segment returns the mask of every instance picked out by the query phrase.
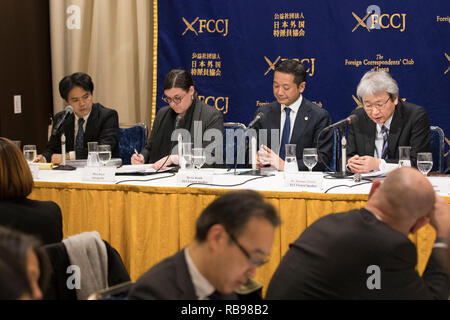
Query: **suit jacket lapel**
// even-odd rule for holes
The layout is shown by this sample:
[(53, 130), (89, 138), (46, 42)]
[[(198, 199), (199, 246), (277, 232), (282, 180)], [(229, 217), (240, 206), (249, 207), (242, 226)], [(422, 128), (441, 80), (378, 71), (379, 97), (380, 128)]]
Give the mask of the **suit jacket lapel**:
[(299, 141), (303, 134), (308, 123), (309, 119), (309, 115), (311, 110), (309, 106), (307, 105), (304, 97), (303, 96), (302, 101), (302, 102), (299, 108), (296, 116), (292, 133), (290, 141), (290, 143), (294, 143), (297, 141)]
[(175, 259), (177, 278), (177, 284), (181, 294), (180, 298), (184, 300), (197, 300), (198, 298), (196, 295), (194, 287), (188, 268), (186, 261), (185, 254), (185, 249), (176, 254)]
[(66, 152), (73, 151), (74, 149), (74, 138), (75, 140), (74, 134), (74, 130), (75, 126), (74, 121), (75, 121), (75, 117), (74, 113), (73, 113), (69, 115), (64, 124), (64, 132), (66, 139)]
[(94, 139), (95, 134), (99, 121), (98, 122), (99, 116), (99, 112), (100, 112), (97, 105), (93, 104), (91, 111), (91, 114), (90, 114), (86, 124), (86, 128), (84, 138), (84, 145), (87, 145), (87, 142), (96, 140), (98, 139)]
[[(271, 107), (268, 112), (265, 116), (267, 120), (264, 120), (265, 126), (267, 130), (267, 146), (272, 149), (273, 146), (279, 146), (281, 137), (281, 130), (280, 126), (281, 116), (281, 105), (277, 102), (275, 102)], [(278, 136), (279, 140), (274, 144), (272, 143), (271, 138), (271, 130), (273, 130), (274, 129), (279, 131), (279, 135)], [(278, 150), (273, 150), (274, 152), (278, 152)]]
[(369, 118), (368, 118), (366, 114), (367, 119), (368, 119), (366, 128), (367, 132), (368, 133), (364, 135), (365, 139), (365, 155), (369, 155), (373, 157), (374, 156), (375, 148), (376, 128), (376, 123), (374, 122)]
[(393, 118), (390, 127), (388, 139), (388, 158), (393, 159), (397, 158), (396, 154), (398, 146), (398, 142), (404, 123), (402, 103), (400, 101), (395, 108)]

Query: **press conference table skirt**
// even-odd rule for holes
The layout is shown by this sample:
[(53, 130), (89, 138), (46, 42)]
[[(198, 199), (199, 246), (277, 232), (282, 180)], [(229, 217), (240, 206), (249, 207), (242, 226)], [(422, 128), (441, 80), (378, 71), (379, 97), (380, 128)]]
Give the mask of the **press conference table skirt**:
[[(29, 198), (40, 200), (53, 200), (62, 208), (64, 237), (87, 231), (98, 231), (103, 239), (107, 241), (118, 250), (133, 280), (135, 280), (152, 266), (181, 249), (193, 240), (195, 232), (195, 221), (203, 209), (216, 198), (231, 190), (225, 189), (197, 188), (131, 185), (100, 184), (67, 182), (35, 181), (35, 187)], [(346, 211), (364, 206), (368, 198), (367, 194), (331, 194), (304, 192), (261, 191), (265, 198), (278, 209), (283, 224), (277, 229), (269, 263), (258, 269), (255, 278), (266, 288), (282, 257), (289, 248), (289, 244), (296, 240), (303, 230), (319, 218), (327, 214)], [(428, 224), (410, 239), (417, 245), (418, 259), (417, 270), (422, 273), (426, 265), (435, 237), (434, 229)], [(450, 204), (450, 198), (446, 199)]]

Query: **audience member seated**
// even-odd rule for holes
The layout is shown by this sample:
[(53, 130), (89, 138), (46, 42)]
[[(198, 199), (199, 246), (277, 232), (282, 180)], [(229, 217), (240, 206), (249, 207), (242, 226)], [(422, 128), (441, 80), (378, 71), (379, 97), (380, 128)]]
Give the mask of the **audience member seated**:
[(368, 71), (362, 78), (357, 88), (357, 94), (363, 106), (353, 111), (357, 118), (349, 127), (347, 148), (348, 166), (353, 173), (366, 173), (373, 170), (390, 171), (394, 162), (394, 169), (399, 160), (398, 146), (411, 146), (410, 155), (412, 166), (416, 165), (417, 152), (430, 152), (430, 140), (431, 134), (428, 116), (425, 108), (399, 99), (399, 89), (396, 81), (386, 71)]
[(0, 300), (9, 300), (13, 299), (28, 300), (41, 300), (48, 281), (51, 267), (48, 258), (43, 250), (39, 241), (31, 236), (0, 226)]
[[(364, 208), (347, 212), (327, 215), (309, 226), (290, 247), (270, 281), (266, 295), (266, 299), (448, 299), (449, 294), (448, 277), (443, 267), (436, 258), (439, 251), (447, 250), (444, 238), (448, 235), (450, 216), (449, 207), (445, 200), (437, 195), (427, 178), (414, 168), (401, 168), (391, 172), (382, 184), (377, 180), (373, 182), (368, 201)], [(416, 246), (407, 238), (409, 234), (414, 233), (429, 222), (436, 229), (437, 239), (422, 277), (416, 272), (417, 256)]]
[[(169, 105), (162, 108), (157, 112), (149, 140), (141, 154), (134, 154), (131, 159), (131, 164), (138, 164), (151, 163), (155, 170), (169, 166), (173, 164), (178, 164), (178, 153), (173, 154), (173, 147), (176, 146), (176, 141), (172, 142), (171, 136), (175, 129), (186, 129), (190, 134), (190, 143), (195, 141), (205, 148), (212, 142), (203, 140), (204, 135), (207, 130), (216, 129), (216, 133), (220, 135), (222, 144), (223, 130), (223, 115), (215, 108), (210, 106), (199, 100), (191, 75), (186, 70), (174, 69), (167, 74), (164, 81), (164, 95), (163, 100)], [(207, 165), (222, 165), (222, 163), (215, 163), (207, 156)], [(201, 130), (195, 128), (201, 123)]]
[(20, 231), (34, 236), (41, 240), (43, 244), (47, 244), (61, 241), (63, 236), (62, 227), (62, 215), (59, 207), (56, 203), (49, 201), (39, 201), (26, 198), (32, 191), (33, 185), (33, 181), (30, 169), (21, 151), (16, 145), (6, 138), (0, 137), (0, 225), (13, 228)]
[(243, 191), (230, 192), (213, 201), (201, 214), (196, 223), (196, 233), (195, 240), (181, 251), (157, 264), (137, 280), (129, 295), (130, 299), (208, 300), (237, 299), (236, 289), (249, 284), (248, 280), (255, 276), (256, 268), (265, 264), (272, 248), (275, 228), (280, 224), (280, 220), (275, 209), (271, 204), (264, 202), (263, 196), (254, 191)]
[[(88, 154), (87, 142), (98, 142), (99, 145), (111, 145), (111, 150), (112, 158), (119, 158), (118, 140), (119, 132), (118, 115), (117, 111), (105, 107), (98, 103), (93, 103), (93, 97), (94, 85), (89, 75), (79, 72), (65, 77), (60, 81), (59, 86), (60, 94), (66, 105), (70, 105), (73, 109), (73, 113), (67, 116), (60, 130), (56, 133), (51, 135), (46, 151), (42, 155), (38, 155), (37, 162), (51, 162), (58, 165), (62, 162), (61, 147), (61, 136), (63, 132), (66, 139), (66, 158), (70, 151), (75, 151), (76, 159), (86, 159)], [(55, 115), (54, 120), (54, 126), (61, 122), (66, 112), (65, 110)]]

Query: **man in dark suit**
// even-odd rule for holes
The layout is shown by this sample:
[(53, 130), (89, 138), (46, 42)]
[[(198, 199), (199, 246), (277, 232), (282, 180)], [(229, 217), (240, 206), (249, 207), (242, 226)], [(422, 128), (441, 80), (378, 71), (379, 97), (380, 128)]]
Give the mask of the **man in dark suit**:
[[(111, 146), (111, 150), (112, 158), (119, 158), (118, 141), (119, 128), (117, 111), (104, 107), (98, 103), (93, 103), (93, 95), (94, 86), (90, 76), (84, 73), (75, 73), (65, 77), (59, 82), (59, 91), (66, 104), (72, 106), (74, 113), (68, 115), (61, 129), (50, 137), (46, 150), (43, 154), (38, 156), (37, 162), (51, 162), (58, 165), (62, 162), (61, 147), (61, 136), (63, 132), (66, 139), (66, 152), (75, 151), (77, 159), (86, 159), (88, 154), (87, 145), (88, 142), (98, 142), (100, 145), (105, 144)], [(65, 110), (55, 115), (54, 120), (54, 124), (58, 124), (65, 114)]]
[(416, 165), (417, 152), (430, 152), (429, 142), (431, 134), (428, 117), (425, 109), (417, 105), (399, 100), (399, 91), (396, 81), (385, 71), (369, 71), (362, 78), (357, 89), (357, 94), (364, 107), (354, 110), (353, 114), (357, 115), (357, 120), (349, 126), (347, 152), (349, 169), (355, 173), (366, 173), (373, 170), (389, 171), (390, 163), (398, 164), (399, 156), (398, 146), (411, 146), (410, 155), (412, 166)]
[[(270, 165), (281, 171), (284, 170), (285, 150), (285, 144), (295, 144), (297, 160), (299, 170), (308, 170), (303, 161), (303, 148), (318, 148), (319, 161), (313, 170), (322, 171), (331, 163), (333, 151), (333, 131), (320, 132), (327, 126), (331, 124), (331, 119), (327, 111), (315, 105), (302, 96), (306, 85), (306, 72), (303, 64), (295, 60), (285, 60), (275, 67), (273, 86), (273, 92), (277, 101), (260, 107), (257, 112), (263, 114), (262, 119), (253, 127), (258, 130), (267, 129), (267, 145), (262, 140), (258, 142), (261, 146), (258, 152), (258, 166), (262, 167)], [(272, 140), (271, 130), (277, 130), (279, 139)]]
[(275, 229), (280, 224), (280, 220), (273, 206), (265, 201), (261, 194), (248, 190), (241, 190), (227, 193), (212, 202), (202, 213), (196, 223), (196, 233), (195, 240), (188, 246), (174, 255), (157, 264), (139, 278), (129, 294), (129, 299), (159, 299), (180, 300), (237, 299), (235, 291), (242, 286), (255, 275), (256, 268), (264, 264), (271, 251)]
[[(448, 278), (442, 265), (438, 262), (437, 253), (441, 250), (447, 250), (444, 238), (448, 234), (450, 222), (450, 213), (447, 201), (438, 196), (425, 176), (415, 169), (404, 167), (389, 173), (383, 184), (377, 180), (373, 183), (368, 202), (364, 208), (343, 213), (331, 214), (319, 219), (306, 229), (290, 247), (270, 281), (266, 299), (447, 299), (449, 294)], [(437, 239), (423, 275), (419, 276), (415, 269), (417, 262), (416, 246), (407, 238), (410, 233), (414, 233), (428, 222), (436, 229)]]

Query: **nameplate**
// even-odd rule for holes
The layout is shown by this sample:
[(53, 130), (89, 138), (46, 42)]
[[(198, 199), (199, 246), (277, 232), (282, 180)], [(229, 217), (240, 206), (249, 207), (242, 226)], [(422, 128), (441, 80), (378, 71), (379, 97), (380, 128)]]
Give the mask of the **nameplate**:
[(34, 164), (29, 164), (29, 165), (33, 180), (39, 179), (39, 166), (40, 166), (37, 162), (36, 164), (32, 163)]
[(323, 178), (323, 174), (320, 172), (299, 172), (295, 173), (285, 173), (284, 178), (286, 187), (294, 188), (296, 189), (308, 191), (320, 192), (322, 187)]
[(428, 178), (434, 189), (436, 193), (446, 196), (449, 195), (450, 191), (450, 185), (449, 180), (448, 178), (432, 177), (433, 178)]
[(82, 169), (83, 171), (82, 176), (82, 180), (86, 181), (103, 182), (115, 182), (116, 178), (115, 177), (116, 170), (116, 167), (112, 166), (102, 166), (98, 167), (86, 167)]
[(177, 180), (178, 184), (191, 184), (195, 183), (204, 184), (212, 184), (213, 182), (213, 176), (212, 172), (208, 171), (196, 170), (179, 170), (177, 174)]

